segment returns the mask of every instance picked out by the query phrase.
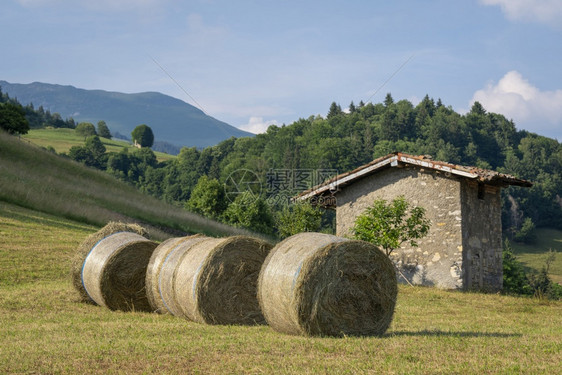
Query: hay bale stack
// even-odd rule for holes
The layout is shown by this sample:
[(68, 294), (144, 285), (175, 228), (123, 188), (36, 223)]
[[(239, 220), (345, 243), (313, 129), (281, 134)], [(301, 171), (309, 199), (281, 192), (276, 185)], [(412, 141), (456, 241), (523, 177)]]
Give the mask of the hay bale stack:
[(83, 287), (90, 299), (99, 305), (104, 306), (112, 310), (119, 310), (128, 311), (132, 310), (143, 311), (149, 311), (150, 307), (146, 294), (145, 285), (146, 269), (151, 256), (157, 244), (136, 233), (128, 232), (117, 232), (102, 239), (94, 245), (84, 261), (81, 274)]
[(385, 254), (375, 246), (366, 242), (345, 239), (326, 234), (314, 233), (301, 233), (288, 238), (276, 246), (271, 252), (265, 262), (259, 277), (258, 296), (263, 313), (269, 325), (279, 332), (311, 336), (382, 335), (391, 323), (397, 294), (397, 284), (394, 266)]
[(225, 324), (246, 325), (261, 324), (265, 323), (257, 298), (257, 284), (260, 270), (271, 248), (269, 244), (261, 240), (245, 236), (236, 236), (225, 238), (206, 238), (193, 246), (178, 265), (174, 282), (174, 288), (176, 300), (180, 306), (185, 317), (193, 321), (208, 324)]
[[(159, 268), (158, 276), (155, 280), (154, 270), (158, 267), (156, 258), (153, 268), (153, 274), (151, 277), (147, 272), (147, 278), (152, 277), (151, 285), (152, 293), (154, 297), (154, 305), (152, 305), (153, 311), (168, 312), (175, 316), (183, 317), (184, 315), (181, 307), (177, 300), (174, 285), (177, 275), (178, 266), (193, 247), (202, 241), (209, 238), (202, 235), (196, 235), (181, 239), (168, 253), (163, 259)], [(156, 255), (159, 259), (163, 256)]]
[(160, 273), (163, 265), (170, 253), (177, 249), (183, 242), (193, 237), (200, 236), (199, 234), (194, 236), (180, 237), (167, 239), (159, 245), (157, 247), (154, 251), (151, 257), (147, 268), (145, 285), (146, 283), (146, 292), (149, 303), (153, 312), (162, 313), (168, 312), (164, 304), (160, 295), (159, 286)]
[(71, 278), (73, 286), (78, 293), (82, 302), (95, 303), (90, 297), (86, 291), (82, 279), (82, 271), (86, 258), (96, 244), (103, 239), (113, 234), (121, 232), (129, 232), (138, 234), (144, 237), (148, 238), (148, 233), (142, 226), (135, 224), (130, 224), (118, 222), (110, 222), (98, 231), (90, 235), (79, 245), (71, 262)]

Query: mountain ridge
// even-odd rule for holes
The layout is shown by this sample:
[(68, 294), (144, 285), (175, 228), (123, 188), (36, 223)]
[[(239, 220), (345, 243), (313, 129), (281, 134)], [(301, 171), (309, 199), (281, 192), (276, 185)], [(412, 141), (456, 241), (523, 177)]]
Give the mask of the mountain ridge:
[(107, 123), (111, 131), (127, 135), (137, 126), (141, 124), (146, 124), (151, 127), (155, 135), (155, 140), (179, 146), (196, 147), (200, 148), (213, 145), (231, 137), (247, 137), (253, 135), (207, 115), (199, 109), (179, 99), (158, 92), (152, 91), (137, 93), (126, 93), (96, 89), (84, 89), (69, 85), (65, 85), (36, 82), (27, 84), (11, 83), (1, 80), (0, 85), (2, 91), (15, 98), (23, 105), (33, 103), (34, 107), (42, 106), (53, 113), (57, 112), (64, 118), (72, 117), (78, 122), (85, 121), (95, 123), (102, 120)]

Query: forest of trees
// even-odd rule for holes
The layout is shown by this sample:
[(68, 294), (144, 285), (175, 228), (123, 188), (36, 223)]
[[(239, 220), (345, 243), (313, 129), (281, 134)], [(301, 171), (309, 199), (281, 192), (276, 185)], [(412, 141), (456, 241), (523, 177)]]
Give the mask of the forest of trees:
[(21, 108), (28, 122), (28, 126), (32, 129), (49, 127), (60, 128), (75, 128), (76, 124), (73, 118), (63, 119), (59, 113), (52, 113), (48, 110), (44, 110), (42, 106), (36, 109), (32, 103), (25, 105), (21, 105), (16, 98), (10, 98), (8, 94), (2, 92), (1, 87), (0, 88), (0, 103), (4, 104), (8, 103), (9, 104)]
[[(271, 170), (332, 170), (344, 172), (394, 151), (432, 155), (435, 160), (492, 169), (534, 181), (534, 186), (529, 189), (511, 187), (503, 191), (503, 224), (506, 235), (515, 235), (525, 223), (562, 229), (562, 145), (556, 140), (516, 129), (515, 124), (502, 115), (487, 112), (477, 101), (465, 116), (426, 96), (416, 107), (406, 100), (395, 102), (389, 94), (383, 103), (351, 105), (345, 113), (337, 103), (332, 104), (326, 117), (312, 116), (281, 127), (272, 126), (264, 133), (252, 138), (233, 138), (202, 150), (183, 148), (177, 159), (162, 165), (154, 165), (144, 171), (134, 183), (147, 192), (172, 202), (187, 202), (198, 178), (204, 175), (223, 183), (234, 170), (247, 169), (260, 176), (263, 187), (268, 187), (268, 175)], [(297, 193), (298, 186), (293, 183), (287, 191), (288, 196)], [(262, 197), (267, 199), (268, 189), (263, 189)]]
[[(235, 225), (250, 226), (256, 223), (272, 223), (272, 217), (280, 216), (284, 208), (283, 200), (271, 200), (273, 194), (291, 196), (329, 176), (351, 170), (376, 158), (395, 151), (413, 154), (430, 155), (436, 160), (491, 169), (533, 181), (534, 185), (529, 189), (513, 187), (502, 190), (503, 205), (502, 220), (505, 234), (518, 240), (525, 240), (528, 231), (531, 239), (534, 226), (562, 229), (562, 144), (553, 139), (517, 129), (512, 121), (499, 114), (487, 112), (477, 101), (468, 113), (461, 115), (448, 106), (427, 96), (415, 106), (407, 100), (395, 101), (389, 93), (383, 103), (351, 103), (345, 111), (337, 103), (332, 103), (326, 116), (311, 116), (280, 127), (272, 126), (264, 133), (254, 137), (232, 138), (202, 150), (183, 147), (176, 159), (159, 163), (150, 148), (101, 155), (98, 143), (90, 139), (89, 147), (97, 150), (98, 160), (88, 163), (135, 185), (141, 190), (174, 204), (183, 206)], [(207, 213), (198, 209), (203, 203), (193, 201), (201, 196), (191, 198), (199, 182), (222, 188), (231, 173), (238, 170), (249, 170), (258, 178), (262, 187), (258, 201), (253, 208), (255, 217), (241, 219), (241, 215), (251, 215), (251, 209), (238, 213), (224, 194), (212, 198), (226, 201), (211, 203), (221, 208), (220, 212)], [(35, 119), (32, 128), (40, 124), (51, 126), (60, 116), (29, 106), (24, 107), (27, 118)], [(272, 189), (272, 175), (284, 177), (281, 191)], [(315, 176), (303, 182), (298, 180), (298, 173), (303, 171)], [(328, 214), (322, 219), (323, 226), (329, 226), (334, 216)], [(56, 124), (74, 127), (73, 120), (61, 120)], [(241, 205), (243, 198), (249, 202), (248, 197), (239, 196), (237, 204)], [(265, 229), (261, 230), (273, 233), (275, 228)]]
[[(394, 151), (432, 155), (435, 160), (493, 169), (533, 181), (534, 185), (531, 189), (515, 188), (503, 189), (503, 224), (506, 235), (513, 236), (530, 225), (547, 226), (562, 229), (562, 145), (556, 140), (516, 129), (515, 124), (501, 115), (488, 112), (476, 102), (465, 116), (426, 96), (416, 107), (406, 100), (395, 102), (389, 94), (383, 103), (350, 105), (348, 110), (344, 112), (336, 102), (330, 106), (327, 116), (312, 116), (282, 127), (272, 126), (264, 133), (251, 138), (232, 138), (206, 149), (183, 148), (176, 159), (165, 163), (158, 163), (147, 155), (111, 155), (107, 165), (108, 171), (136, 185), (144, 191), (173, 203), (185, 205), (201, 176), (224, 184), (231, 173), (245, 168), (259, 176), (262, 186), (261, 199), (266, 200), (273, 192), (269, 189), (271, 172), (325, 171), (344, 172)], [(311, 185), (300, 185), (294, 180), (283, 186), (288, 197)], [(282, 206), (269, 204), (273, 211), (280, 211)]]

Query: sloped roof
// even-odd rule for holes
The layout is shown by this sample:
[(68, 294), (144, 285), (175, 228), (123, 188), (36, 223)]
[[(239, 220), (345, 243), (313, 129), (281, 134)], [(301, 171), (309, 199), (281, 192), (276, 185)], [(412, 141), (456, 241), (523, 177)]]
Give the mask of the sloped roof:
[(442, 172), (447, 175), (454, 175), (471, 180), (491, 185), (502, 186), (514, 185), (524, 187), (532, 187), (532, 182), (509, 175), (490, 170), (474, 167), (457, 165), (439, 161), (434, 161), (430, 157), (423, 155), (417, 156), (396, 152), (372, 161), (351, 171), (343, 173), (321, 184), (299, 194), (295, 199), (298, 200), (303, 200), (328, 193), (333, 194), (342, 188), (358, 180), (387, 168), (408, 165)]

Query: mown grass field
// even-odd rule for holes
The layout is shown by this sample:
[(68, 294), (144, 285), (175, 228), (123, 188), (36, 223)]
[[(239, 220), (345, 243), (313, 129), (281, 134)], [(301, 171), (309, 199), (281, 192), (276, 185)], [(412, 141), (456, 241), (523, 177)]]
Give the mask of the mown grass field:
[(277, 333), (268, 327), (210, 326), (193, 323), (170, 316), (136, 312), (132, 313), (113, 312), (101, 307), (79, 303), (70, 285), (69, 270), (70, 260), (75, 247), (97, 227), (0, 202), (0, 352), (0, 374), (20, 373), (63, 374), (92, 373), (172, 373), (179, 374), (202, 373), (262, 374), (279, 373), (315, 374), (319, 373), (458, 374), (472, 373), (531, 374), (555, 374), (561, 372), (562, 354), (562, 303), (490, 294), (464, 293), (417, 287), (400, 286), (394, 321), (384, 337), (334, 339), (297, 337)]
[(539, 228), (537, 231), (537, 240), (536, 244), (530, 245), (514, 242), (510, 242), (517, 259), (521, 261), (527, 270), (527, 271), (537, 273), (542, 269), (545, 264), (547, 253), (550, 249), (557, 252), (554, 262), (550, 265), (549, 275), (553, 281), (562, 284), (562, 231), (554, 229), (544, 228)]
[[(46, 147), (50, 146), (54, 148), (57, 153), (68, 153), (68, 152), (72, 146), (83, 146), (85, 141), (84, 137), (77, 134), (74, 129), (58, 128), (48, 128), (44, 129), (33, 129), (28, 132), (29, 133), (21, 137), (41, 147)], [(120, 152), (122, 149), (127, 148), (133, 150), (133, 146), (129, 143), (125, 141), (117, 139), (108, 139), (99, 137), (106, 148), (107, 152)], [(160, 162), (175, 158), (175, 156), (160, 152), (155, 151), (154, 153)]]

